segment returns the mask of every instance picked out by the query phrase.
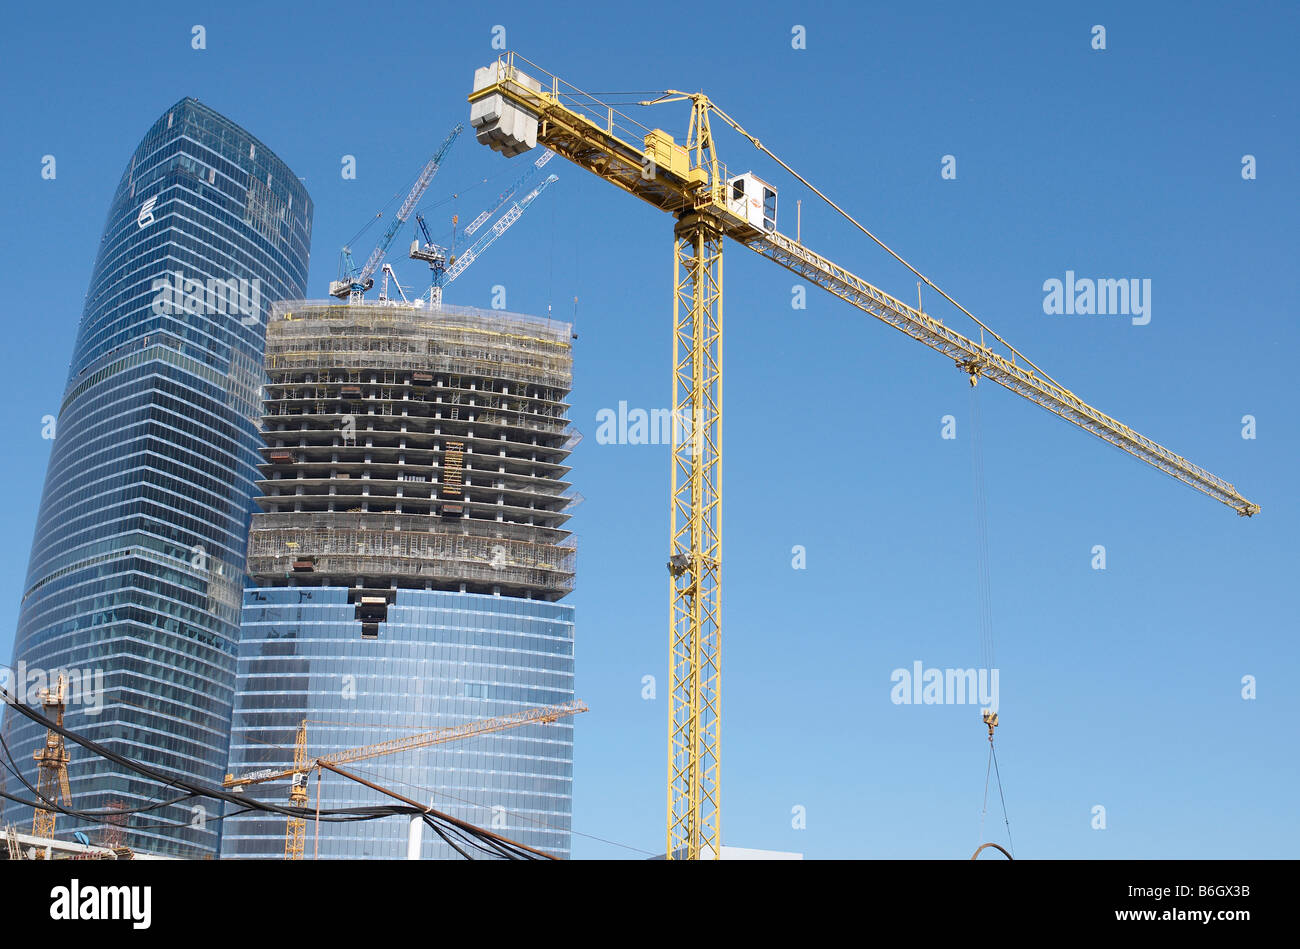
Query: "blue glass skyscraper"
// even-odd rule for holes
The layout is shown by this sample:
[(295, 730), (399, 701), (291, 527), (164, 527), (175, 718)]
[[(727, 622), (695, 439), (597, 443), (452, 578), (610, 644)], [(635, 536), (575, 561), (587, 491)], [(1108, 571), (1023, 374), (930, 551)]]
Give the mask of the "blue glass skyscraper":
[[(229, 771), (242, 778), (293, 767), (296, 735), (303, 721), (310, 758), (570, 702), (574, 696), (574, 608), (559, 601), (573, 588), (575, 551), (566, 525), (576, 498), (567, 479), (569, 453), (577, 438), (566, 417), (573, 370), (570, 326), (506, 312), (374, 302), (341, 304), (296, 301), (277, 304), (268, 332), (262, 477), (248, 545), (249, 586), (245, 593)], [(565, 858), (571, 849), (573, 719), (569, 717), (349, 762), (366, 779), (534, 848)], [(400, 858), (407, 853), (407, 821), (391, 819), (307, 825), (301, 855), (310, 858)], [(254, 811), (223, 820), (222, 857), (284, 857), (286, 818)], [(327, 773), (318, 788), (323, 809), (392, 803), (376, 791)], [(482, 857), (467, 841), (446, 841), (426, 830), (423, 857), (457, 857), (457, 847)], [(287, 804), (289, 782), (247, 784), (244, 794)]]
[[(300, 180), (266, 145), (207, 106), (186, 97), (159, 118), (132, 155), (110, 207), (76, 341), (40, 506), (16, 635), (14, 668), (29, 681), (51, 681), (59, 668), (94, 673), (95, 695), (73, 696), (65, 723), (120, 753), (159, 768), (209, 781), (220, 781), (226, 766), (247, 532), (256, 489), (266, 315), (272, 301), (304, 295), (313, 207)], [(205, 810), (186, 804), (131, 817), (125, 824), (126, 843), (138, 849), (201, 857), (217, 850), (218, 829)], [(143, 806), (175, 795), (71, 744), (72, 803), (79, 809)], [(26, 719), (10, 714), (5, 723), (7, 742), (19, 765), (35, 784), (32, 752), (45, 734)], [(9, 804), (4, 819), (16, 823), (32, 820), (30, 810)], [(72, 831), (77, 822), (60, 815), (58, 832)]]
[[(246, 591), (230, 771), (239, 775), (292, 765), (295, 731), (305, 718), (308, 752), (313, 758), (573, 700), (574, 608), (567, 604), (456, 591), (396, 589), (375, 637), (365, 638), (347, 587), (258, 587)], [(567, 858), (571, 848), (573, 717), (546, 724), (535, 724), (341, 765), (368, 780), (536, 849)], [(407, 854), (408, 822), (392, 817), (371, 821), (306, 824), (305, 859), (397, 859)], [(284, 816), (253, 812), (223, 820), (222, 857), (284, 857), (287, 825)], [(320, 798), (324, 809), (393, 804), (391, 799), (335, 774), (324, 772)], [(244, 793), (287, 805), (287, 780), (247, 787)], [(427, 859), (459, 856), (426, 827), (421, 854)], [(461, 840), (456, 844), (476, 857), (488, 856)], [(315, 777), (308, 786), (310, 807), (316, 806)]]

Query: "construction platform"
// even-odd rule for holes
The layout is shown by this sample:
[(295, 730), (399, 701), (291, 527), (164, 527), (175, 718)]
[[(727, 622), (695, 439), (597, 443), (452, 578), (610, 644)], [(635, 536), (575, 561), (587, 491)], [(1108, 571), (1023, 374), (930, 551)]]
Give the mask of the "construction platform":
[(450, 306), (290, 301), (275, 304), (268, 328), (260, 490), (248, 546), (248, 573), (260, 585), (337, 586), (374, 590), (398, 587), (500, 594), (554, 600), (572, 590), (576, 550), (565, 524), (579, 498), (567, 480), (567, 457), (580, 438), (566, 419), (572, 375), (572, 336), (569, 324), (499, 311)]

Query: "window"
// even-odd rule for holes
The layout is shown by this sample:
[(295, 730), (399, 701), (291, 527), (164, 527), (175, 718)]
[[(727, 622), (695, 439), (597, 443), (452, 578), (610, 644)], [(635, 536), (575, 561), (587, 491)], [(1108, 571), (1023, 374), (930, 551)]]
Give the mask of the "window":
[(776, 192), (771, 189), (765, 187), (763, 190), (763, 205), (764, 225), (766, 229), (771, 230), (775, 229), (776, 223), (775, 219), (776, 215)]

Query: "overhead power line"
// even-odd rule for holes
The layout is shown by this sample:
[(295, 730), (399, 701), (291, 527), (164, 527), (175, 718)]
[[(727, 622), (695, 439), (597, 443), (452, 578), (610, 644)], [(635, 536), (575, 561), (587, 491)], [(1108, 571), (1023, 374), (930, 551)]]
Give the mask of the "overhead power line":
[[(8, 760), (5, 765), (44, 805), (0, 791), (0, 797), (30, 806), (38, 806), (93, 823), (110, 816), (148, 810), (197, 798), (208, 798), (232, 805), (241, 813), (257, 811), (304, 819), (331, 822), (370, 820), (398, 815), (419, 816), (455, 850), (468, 859), (474, 859), (468, 851), (450, 842), (449, 837), (454, 837), (469, 847), (489, 856), (516, 859), (556, 858), (466, 822), (418, 804), (376, 785), (370, 786), (403, 802), (398, 804), (329, 809), (318, 811), (290, 807), (252, 798), (141, 763), (118, 753), (46, 717), (23, 704), (6, 689), (0, 687), (0, 700), (19, 714), (106, 760), (165, 786), (173, 786), (187, 793), (170, 800), (151, 804), (144, 808), (104, 811), (81, 811), (56, 803), (40, 792), (23, 777), (6, 744), (2, 747)], [(360, 780), (328, 765), (324, 765), (356, 780)]]

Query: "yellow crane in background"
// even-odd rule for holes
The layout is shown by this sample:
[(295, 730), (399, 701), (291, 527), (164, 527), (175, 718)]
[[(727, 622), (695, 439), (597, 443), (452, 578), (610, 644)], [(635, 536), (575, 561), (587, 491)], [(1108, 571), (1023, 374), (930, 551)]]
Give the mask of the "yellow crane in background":
[[(663, 130), (641, 125), (599, 98), (566, 82), (509, 51), (475, 74), (469, 105), (477, 140), (510, 157), (540, 145), (674, 217), (673, 443), (670, 512), (670, 686), (667, 857), (695, 859), (720, 855), (720, 642), (722, 343), (722, 246), (724, 236), (766, 257), (953, 360), (973, 385), (984, 376), (1249, 517), (1260, 510), (1229, 484), (1091, 406), (1051, 378), (912, 267), (700, 93), (668, 92), (654, 102), (689, 102), (691, 108), (684, 145)], [(922, 310), (904, 303), (776, 229), (776, 189), (750, 172), (731, 176), (717, 154), (711, 126), (713, 116), (733, 128), (980, 326), (980, 342), (962, 335)]]
[[(223, 782), (224, 788), (240, 791), (244, 786), (286, 779), (291, 779), (289, 801), (291, 806), (304, 809), (308, 804), (307, 780), (311, 771), (321, 762), (341, 764), (385, 756), (403, 751), (435, 745), (528, 725), (552, 723), (562, 718), (588, 711), (588, 706), (579, 700), (558, 705), (538, 707), (503, 716), (473, 721), (461, 725), (451, 726), (375, 743), (313, 758), (307, 753), (307, 726), (312, 720), (304, 719), (297, 728), (293, 767), (285, 769), (267, 769), (250, 772), (238, 777), (228, 774)], [(303, 817), (289, 817), (286, 826), (285, 860), (301, 860), (304, 852), (306, 821)]]
[[(52, 729), (47, 729), (46, 743), (34, 752), (33, 757), (38, 765), (38, 784), (39, 798), (44, 801), (57, 802), (66, 808), (71, 805), (71, 799), (68, 772), (70, 757), (62, 735)], [(55, 689), (43, 688), (40, 695), (44, 716), (62, 728), (66, 706), (65, 677), (60, 673)], [(34, 809), (32, 836), (43, 838), (52, 838), (55, 828), (56, 814), (54, 810), (43, 807), (39, 804)]]

